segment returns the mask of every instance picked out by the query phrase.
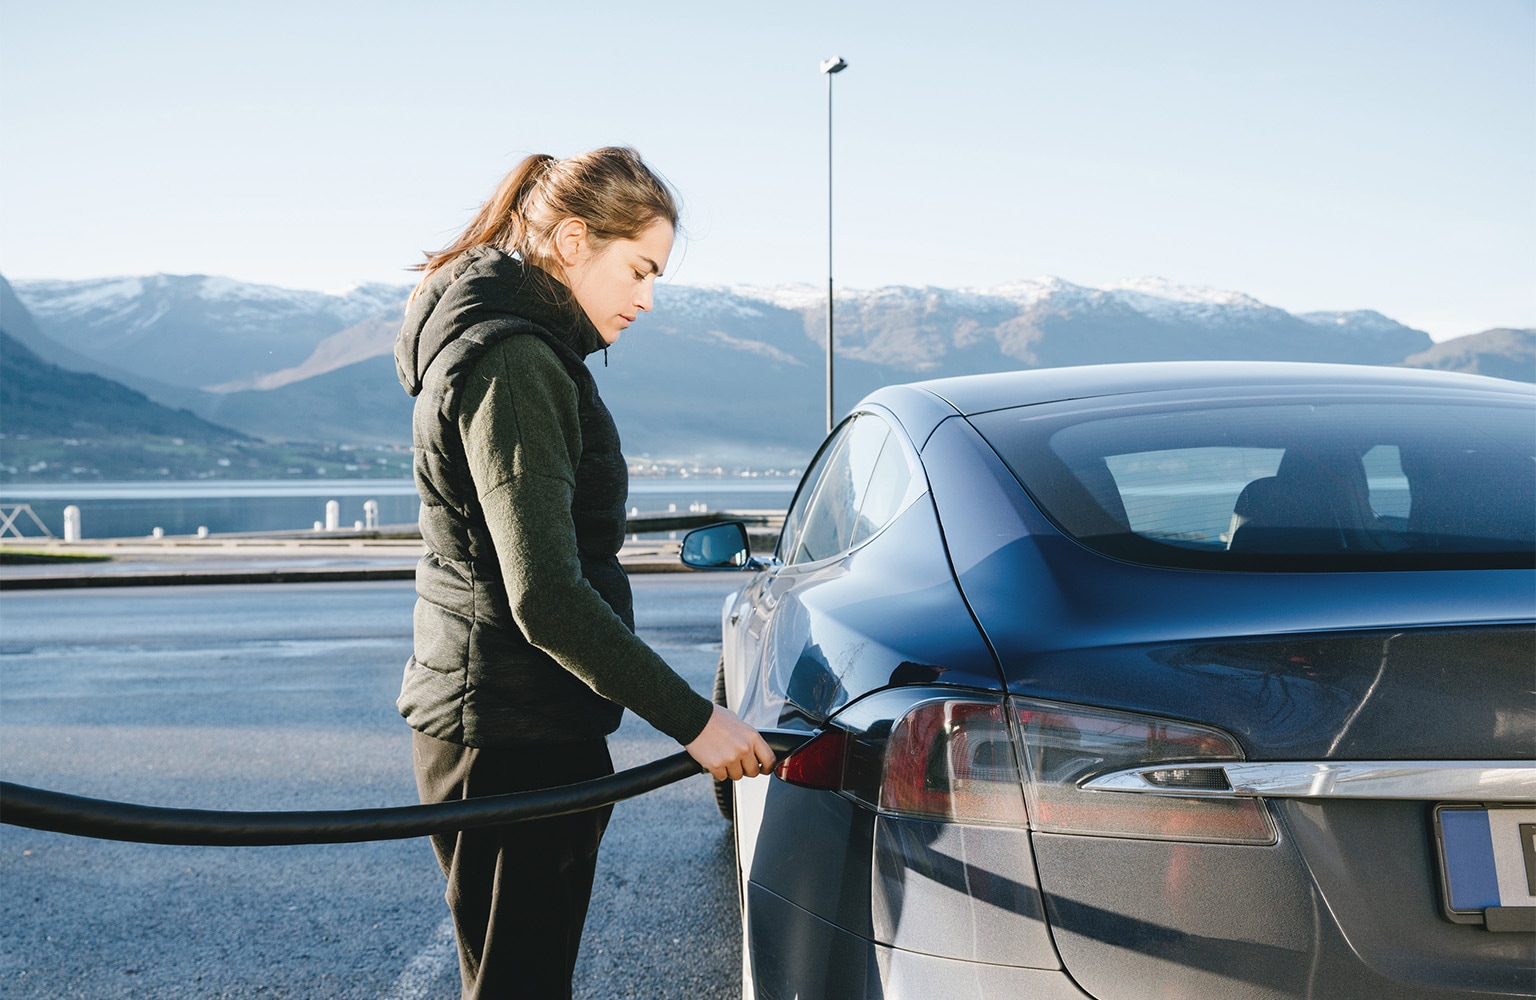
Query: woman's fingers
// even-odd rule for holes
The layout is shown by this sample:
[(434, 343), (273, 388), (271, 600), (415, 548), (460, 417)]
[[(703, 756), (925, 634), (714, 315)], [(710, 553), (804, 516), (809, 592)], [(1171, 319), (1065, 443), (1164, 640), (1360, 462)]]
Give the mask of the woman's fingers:
[(760, 773), (768, 773), (772, 771), (777, 761), (775, 753), (761, 736), (754, 729), (754, 763), (758, 765)]
[(755, 729), (740, 720), (727, 709), (717, 705), (705, 728), (696, 739), (684, 748), (718, 781), (755, 777), (771, 770), (775, 759), (773, 752)]

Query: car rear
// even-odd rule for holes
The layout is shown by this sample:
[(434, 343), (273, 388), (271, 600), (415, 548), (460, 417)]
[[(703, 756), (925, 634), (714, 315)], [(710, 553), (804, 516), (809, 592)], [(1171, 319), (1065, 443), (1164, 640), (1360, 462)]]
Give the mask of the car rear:
[[(867, 935), (881, 959), (865, 977), (890, 995), (924, 995), (909, 984), (947, 976), (965, 985), (925, 995), (1005, 996), (1026, 989), (1099, 997), (1516, 997), (1536, 993), (1536, 818), (1533, 612), (1536, 602), (1536, 394), (1504, 383), (1331, 370), (1325, 386), (1291, 374), (1237, 387), (1198, 377), (1173, 388), (984, 408), (968, 405), (963, 385), (934, 388), (965, 414), (935, 428), (921, 454), (958, 582), (1003, 670), (1005, 692), (897, 687), (855, 703), (780, 774), (803, 789), (837, 790), (858, 846), (842, 850), (872, 867), (865, 896), (866, 925), (830, 912), (828, 926)], [(890, 968), (919, 968), (896, 990)]]

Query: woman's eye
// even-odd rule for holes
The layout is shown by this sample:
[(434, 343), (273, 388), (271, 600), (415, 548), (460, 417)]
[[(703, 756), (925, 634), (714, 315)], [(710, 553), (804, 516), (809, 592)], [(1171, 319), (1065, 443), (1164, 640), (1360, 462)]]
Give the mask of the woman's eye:
[(635, 281), (643, 281), (646, 275), (641, 272), (637, 270), (633, 272)]

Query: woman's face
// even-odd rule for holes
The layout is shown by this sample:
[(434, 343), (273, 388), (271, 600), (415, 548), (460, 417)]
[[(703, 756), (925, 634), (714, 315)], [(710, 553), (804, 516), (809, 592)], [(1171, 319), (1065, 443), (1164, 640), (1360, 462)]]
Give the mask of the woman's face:
[(654, 283), (664, 270), (674, 239), (673, 227), (664, 219), (657, 219), (634, 239), (616, 241), (594, 252), (587, 240), (584, 225), (575, 240), (561, 243), (559, 248), (567, 282), (575, 298), (607, 344), (613, 344), (641, 312), (652, 309)]

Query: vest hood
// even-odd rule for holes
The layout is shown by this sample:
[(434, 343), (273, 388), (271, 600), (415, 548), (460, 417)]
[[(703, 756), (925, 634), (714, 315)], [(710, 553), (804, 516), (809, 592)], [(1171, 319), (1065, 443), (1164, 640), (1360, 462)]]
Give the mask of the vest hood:
[(524, 321), (538, 325), (583, 358), (608, 346), (564, 284), (543, 270), (487, 245), (470, 250), (426, 279), (408, 305), (395, 348), (397, 375), (409, 396), (420, 394), (426, 373), (440, 352), (470, 327), (487, 322)]

